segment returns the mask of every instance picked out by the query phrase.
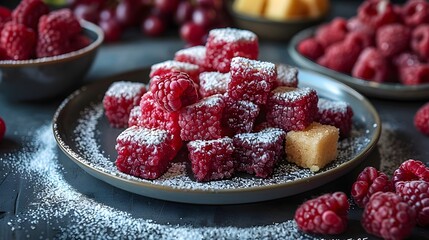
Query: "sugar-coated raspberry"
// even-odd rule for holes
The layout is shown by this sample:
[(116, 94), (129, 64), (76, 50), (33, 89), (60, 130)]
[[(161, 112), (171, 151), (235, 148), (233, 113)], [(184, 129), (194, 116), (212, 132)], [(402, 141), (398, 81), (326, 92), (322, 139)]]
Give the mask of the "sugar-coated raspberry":
[(142, 83), (122, 81), (118, 81), (113, 83), (106, 92), (103, 99), (103, 105), (105, 110), (105, 114), (111, 126), (119, 128), (126, 127), (128, 126), (129, 115), (132, 108), (139, 105), (140, 99), (146, 91), (146, 85)]
[(417, 225), (424, 227), (429, 226), (429, 182), (423, 181), (401, 181), (397, 182), (395, 186), (396, 192), (406, 202), (412, 207), (413, 207), (417, 215), (416, 217)]
[(223, 94), (227, 92), (228, 85), (231, 79), (230, 74), (231, 73), (209, 72), (202, 72), (199, 76), (200, 82), (199, 93), (202, 98), (210, 96), (216, 94)]
[(251, 101), (256, 104), (265, 104), (273, 84), (276, 80), (277, 76), (276, 66), (272, 63), (249, 59), (241, 57), (234, 57), (231, 62), (231, 80), (228, 86), (227, 92), (229, 97), (234, 100), (244, 100)]
[(425, 63), (419, 63), (421, 64), (416, 64), (412, 66), (401, 67), (400, 66), (398, 70), (399, 72), (399, 79), (402, 84), (407, 85), (417, 85), (425, 83), (429, 83), (429, 64)]
[(353, 183), (351, 191), (351, 195), (354, 201), (359, 207), (364, 208), (367, 203), (372, 195), (377, 192), (391, 192), (394, 190), (392, 182), (386, 174), (380, 171), (373, 167), (366, 167), (358, 176), (355, 182)]
[(411, 34), (410, 30), (407, 26), (400, 24), (397, 23), (393, 24), (389, 24), (381, 27), (377, 30), (376, 35), (376, 45), (382, 54), (387, 57), (391, 57), (407, 50), (409, 46), (410, 38)]
[(129, 115), (128, 123), (128, 127), (135, 126), (143, 126), (141, 122), (140, 123), (142, 114), (140, 105), (137, 105), (132, 108)]
[(222, 29), (212, 29), (209, 33), (206, 45), (206, 65), (210, 68), (224, 73), (229, 72), (232, 58), (236, 57), (242, 57), (256, 60), (258, 58), (259, 50), (258, 37), (254, 33), (247, 30), (242, 30), (231, 28), (224, 28)]
[(259, 113), (259, 106), (249, 101), (233, 101), (226, 97), (226, 104), (222, 118), (222, 124), (227, 131), (229, 131), (229, 135), (235, 135), (235, 134), (251, 132), (253, 128), (254, 123)]
[(172, 112), (178, 111), (184, 107), (194, 103), (198, 101), (199, 97), (198, 96), (197, 87), (193, 80), (189, 76), (186, 72), (171, 71), (163, 75), (157, 75), (152, 78), (150, 82), (150, 90), (153, 94), (155, 100), (161, 108), (167, 111)]
[(189, 159), (191, 160), (192, 170), (197, 181), (204, 181), (217, 180), (231, 178), (234, 172), (235, 166), (233, 157), (234, 148), (232, 138), (226, 137), (214, 140), (200, 140), (190, 141), (187, 145), (189, 152)]
[(415, 224), (415, 218), (416, 214), (413, 208), (408, 205), (400, 196), (392, 192), (377, 192), (371, 196), (364, 210), (362, 218), (362, 227), (369, 233), (385, 239), (403, 239), (409, 236)]
[(259, 132), (253, 133), (246, 133), (238, 134), (233, 137), (233, 141), (235, 149), (234, 156), (237, 162), (237, 170), (240, 171), (255, 175), (262, 178), (266, 178), (272, 175), (275, 165), (282, 159), (284, 151), (285, 132), (278, 128), (268, 128)]
[[(425, 24), (423, 25), (418, 26), (413, 30), (411, 40), (411, 47), (413, 51), (417, 54), (423, 59), (429, 60), (429, 24)], [(429, 7), (428, 9), (428, 16), (429, 14)]]
[(188, 106), (182, 109), (179, 114), (179, 125), (181, 129), (180, 136), (184, 141), (201, 140), (211, 140), (220, 138), (224, 136), (224, 131), (221, 125), (221, 121), (225, 106), (225, 102), (223, 96), (219, 94), (218, 94), (202, 99), (198, 102), (194, 104)]
[(41, 0), (22, 0), (17, 7), (13, 10), (12, 14), (12, 18), (14, 22), (20, 23), (34, 30), (35, 32), (37, 29), (38, 23), (41, 16), (47, 14), (49, 11), (49, 7)]
[(371, 0), (369, 1), (365, 1), (359, 6), (358, 11), (358, 17), (360, 21), (370, 26), (375, 29), (387, 24), (399, 22), (399, 17), (394, 9), (394, 5), (387, 0)]
[(325, 50), (325, 54), (316, 61), (321, 65), (325, 67), (329, 68), (333, 70), (345, 73), (350, 73), (362, 49), (359, 45), (349, 44), (352, 42), (348, 42), (342, 41), (344, 42), (339, 42), (332, 45)]
[(179, 112), (168, 112), (159, 107), (154, 98), (153, 93), (149, 91), (142, 96), (140, 101), (141, 115), (140, 119), (137, 122), (138, 125), (148, 128), (160, 129), (165, 130), (171, 133), (173, 137), (173, 141), (175, 150), (179, 150), (182, 146), (182, 140), (180, 137), (180, 127), (178, 122), (179, 118)]
[(319, 98), (318, 103), (318, 111), (317, 115), (315, 119), (318, 122), (322, 124), (335, 126), (339, 129), (340, 135), (343, 138), (349, 136), (352, 128), (352, 123), (353, 111), (351, 107), (348, 103), (341, 101), (334, 101), (322, 98)]
[(182, 49), (176, 52), (174, 58), (175, 61), (191, 63), (192, 64), (198, 65), (200, 69), (200, 72), (203, 72), (209, 70), (205, 65), (206, 52), (206, 48), (203, 46), (193, 46), (195, 47), (191, 47), (184, 49)]
[(372, 47), (368, 47), (362, 51), (357, 60), (352, 70), (352, 76), (358, 78), (371, 81), (378, 82), (382, 83), (387, 81), (389, 77), (389, 67), (388, 63), (386, 59), (383, 55), (380, 50)]
[(333, 193), (328, 193), (315, 198), (308, 200), (298, 207), (295, 213), (294, 219), (297, 225), (300, 230), (307, 233), (326, 234), (339, 234), (345, 231), (347, 227), (348, 221), (347, 215), (349, 210), (349, 203), (346, 194), (342, 192), (337, 192)]
[(4, 137), (6, 132), (6, 125), (4, 120), (0, 117), (0, 143), (1, 141)]
[(315, 34), (315, 38), (325, 49), (335, 43), (340, 42), (345, 39), (345, 38), (347, 34), (347, 21), (343, 18), (338, 17), (334, 19), (329, 23), (325, 24), (318, 28)]
[(173, 146), (171, 134), (167, 131), (163, 130), (132, 126), (121, 133), (117, 138), (116, 151), (118, 152), (118, 156), (116, 160), (116, 165), (119, 171), (135, 176), (146, 179), (154, 179), (158, 178), (167, 171), (169, 165), (177, 153)]
[(429, 167), (419, 160), (409, 159), (402, 163), (394, 172), (392, 181), (395, 184), (400, 181), (404, 181), (421, 180), (428, 182), (429, 182)]
[(307, 38), (299, 43), (297, 47), (298, 52), (305, 56), (306, 57), (314, 61), (324, 54), (324, 47), (314, 38)]
[(270, 97), (266, 106), (267, 111), (266, 116), (267, 122), (272, 126), (280, 128), (287, 132), (293, 130), (303, 130), (312, 123), (317, 114), (318, 108), (317, 106), (318, 98), (316, 91), (310, 88), (298, 88), (278, 87), (270, 93)]
[(272, 90), (280, 86), (291, 87), (298, 87), (298, 81), (299, 83), (298, 76), (298, 68), (285, 64), (276, 64), (277, 72), (277, 76), (276, 81), (273, 82)]
[(426, 104), (419, 108), (414, 117), (414, 125), (418, 130), (424, 134), (429, 135), (429, 103), (426, 103)]
[(403, 6), (401, 10), (401, 12), (402, 18), (404, 23), (409, 26), (416, 27), (420, 25), (425, 23), (429, 23), (429, 3), (425, 0), (408, 0)]
[(7, 58), (15, 60), (24, 60), (29, 59), (34, 56), (34, 49), (36, 45), (36, 33), (31, 29), (22, 24), (13, 22), (9, 22), (5, 24), (0, 36), (0, 45), (3, 50), (4, 48)]
[(187, 73), (193, 81), (197, 84), (199, 84), (199, 79), (200, 69), (198, 65), (193, 64), (185, 62), (181, 62), (172, 60), (168, 60), (163, 62), (155, 64), (151, 66), (150, 78), (152, 78), (158, 75), (160, 76), (170, 72), (176, 71), (183, 72)]

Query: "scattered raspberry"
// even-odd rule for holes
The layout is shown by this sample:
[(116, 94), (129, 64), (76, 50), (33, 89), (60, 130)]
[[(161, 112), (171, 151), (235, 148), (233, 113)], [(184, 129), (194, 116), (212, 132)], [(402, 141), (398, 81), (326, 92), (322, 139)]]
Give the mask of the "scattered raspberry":
[(411, 66), (405, 67), (400, 67), (399, 70), (399, 79), (402, 84), (407, 85), (417, 85), (425, 83), (429, 83), (429, 64), (425, 64), (422, 63)]
[(347, 42), (338, 42), (325, 49), (325, 54), (316, 61), (321, 65), (334, 70), (345, 73), (350, 73), (361, 51), (360, 46), (354, 45)]
[(370, 47), (363, 50), (359, 56), (352, 70), (352, 76), (358, 78), (371, 81), (378, 82), (382, 83), (387, 81), (389, 76), (389, 67), (388, 63), (385, 58), (382, 54), (380, 50)]
[(224, 131), (221, 125), (221, 120), (224, 110), (225, 106), (225, 102), (223, 96), (219, 94), (217, 94), (206, 98), (202, 99), (198, 102), (194, 104), (188, 106), (182, 109), (179, 114), (179, 125), (181, 128), (180, 136), (184, 141), (201, 140), (209, 140), (221, 138), (224, 134)]
[(362, 225), (368, 233), (387, 239), (403, 239), (409, 236), (415, 224), (415, 218), (416, 214), (413, 208), (412, 208), (398, 195), (392, 192), (377, 192), (371, 196), (364, 210), (362, 218)]
[(231, 137), (219, 138), (221, 139), (203, 141), (205, 140), (197, 140), (189, 142), (187, 145), (189, 152), (189, 158), (191, 161), (192, 166), (192, 170), (197, 181), (206, 181), (215, 180), (226, 179), (231, 177), (234, 171), (235, 164), (232, 157), (234, 150), (234, 148)]
[(300, 230), (308, 233), (325, 234), (340, 234), (346, 230), (348, 220), (347, 217), (349, 206), (348, 200), (346, 194), (339, 192), (329, 193), (307, 201), (305, 202), (296, 210), (294, 218)]
[[(256, 104), (265, 104), (273, 84), (276, 80), (277, 76), (276, 65), (270, 62), (266, 62), (239, 57), (234, 57), (231, 61), (230, 71), (231, 77), (227, 92), (230, 98), (237, 101), (242, 100), (251, 101)], [(253, 81), (249, 81), (250, 78)]]
[(414, 117), (414, 124), (417, 129), (424, 134), (429, 135), (429, 103), (426, 103), (426, 104), (419, 108)]
[(47, 14), (49, 11), (49, 7), (41, 0), (22, 0), (18, 6), (16, 7), (12, 13), (12, 18), (14, 22), (20, 23), (34, 30), (35, 32), (37, 29), (39, 20), (41, 16)]
[(103, 105), (105, 110), (105, 114), (111, 126), (118, 128), (127, 127), (128, 125), (129, 115), (133, 107), (139, 105), (140, 99), (146, 91), (146, 85), (142, 83), (133, 82), (119, 81), (112, 84), (106, 92), (103, 101)]
[(235, 57), (242, 57), (250, 59), (258, 59), (259, 50), (258, 37), (254, 33), (249, 31), (230, 28), (224, 28), (222, 29), (212, 29), (209, 33), (206, 45), (206, 66), (223, 73), (229, 72), (231, 64), (231, 60)]
[(382, 54), (387, 57), (391, 57), (400, 53), (408, 49), (409, 43), (411, 38), (410, 37), (411, 33), (409, 28), (401, 24), (390, 24), (379, 28), (376, 34), (376, 45)]
[(23, 60), (30, 59), (34, 54), (34, 49), (36, 45), (36, 36), (35, 32), (31, 29), (22, 24), (13, 22), (9, 22), (4, 25), (2, 32), (1, 30), (0, 42), (1, 48), (4, 49), (8, 58), (15, 60)]
[(6, 125), (3, 119), (0, 116), (0, 143), (1, 141), (4, 137), (6, 132)]
[(429, 182), (429, 167), (428, 167), (422, 162), (418, 160), (410, 159), (401, 164), (398, 169), (395, 170), (393, 177), (393, 183), (395, 184), (400, 181), (404, 181), (421, 180), (428, 182)]
[(115, 148), (118, 153), (118, 156), (116, 160), (116, 165), (119, 171), (135, 176), (146, 179), (156, 179), (166, 172), (170, 163), (175, 156), (177, 152), (174, 148), (171, 134), (168, 131), (155, 129), (150, 129), (142, 127), (134, 126), (127, 129), (117, 137), (117, 143)]
[(298, 68), (285, 64), (276, 64), (277, 73), (277, 77), (275, 82), (273, 82), (272, 90), (280, 86), (291, 87), (298, 87), (298, 81), (299, 83), (298, 76)]
[(306, 88), (298, 88), (278, 87), (270, 93), (270, 94), (266, 108), (267, 108), (266, 118), (268, 123), (272, 126), (280, 128), (287, 132), (293, 130), (299, 131), (304, 129), (310, 125), (317, 114), (317, 107), (318, 97), (316, 92), (314, 89)]
[(366, 24), (370, 26), (375, 29), (387, 24), (394, 23), (398, 22), (399, 18), (394, 9), (394, 5), (387, 0), (371, 0), (369, 1), (364, 1), (358, 9), (358, 18), (361, 22)]
[(297, 49), (299, 53), (312, 60), (315, 61), (324, 54), (324, 49), (322, 45), (314, 38), (309, 38), (304, 40), (299, 43)]
[[(412, 50), (416, 53), (423, 59), (429, 60), (429, 24), (425, 24), (423, 25), (418, 26), (413, 30), (411, 40), (411, 46)], [(428, 15), (429, 13), (429, 7), (428, 9)]]
[(394, 191), (392, 182), (386, 174), (378, 170), (373, 167), (366, 167), (359, 175), (354, 183), (353, 183), (351, 191), (351, 195), (354, 201), (359, 207), (364, 208), (367, 203), (372, 195), (377, 192), (390, 192)]
[(341, 138), (346, 138), (350, 134), (352, 127), (352, 123), (353, 111), (351, 107), (348, 103), (341, 101), (334, 101), (320, 98), (318, 102), (318, 112), (315, 121), (316, 121), (322, 124), (330, 125), (334, 126), (339, 129)]
[(260, 109), (257, 105), (249, 101), (233, 101), (227, 98), (223, 116), (222, 117), (222, 126), (230, 132), (229, 135), (233, 135), (241, 133), (247, 133), (252, 131), (254, 123), (259, 113)]
[(412, 27), (416, 27), (420, 25), (425, 23), (429, 23), (429, 3), (425, 0), (410, 0), (405, 3), (403, 7), (401, 12), (402, 16), (402, 18), (405, 24)]
[(395, 186), (397, 194), (402, 197), (403, 200), (408, 203), (409, 206), (413, 207), (417, 215), (417, 224), (423, 227), (429, 226), (429, 182), (423, 181), (409, 181), (405, 182), (401, 181), (397, 182)]
[(285, 132), (283, 130), (276, 128), (268, 128), (256, 133), (245, 133), (234, 135), (233, 141), (235, 149), (234, 156), (237, 161), (237, 170), (258, 176), (258, 177), (265, 178), (269, 177), (273, 172), (276, 163), (282, 159), (284, 151)]
[(329, 23), (324, 25), (318, 28), (315, 34), (315, 38), (325, 49), (335, 43), (340, 42), (345, 39), (345, 38), (347, 34), (347, 21), (343, 18), (338, 17), (334, 19)]
[(167, 73), (163, 75), (157, 75), (152, 78), (150, 85), (150, 89), (153, 94), (154, 98), (160, 107), (167, 111), (172, 112), (180, 110), (184, 107), (194, 103), (198, 101), (198, 95), (197, 88), (195, 84), (188, 74), (183, 72), (173, 71)]

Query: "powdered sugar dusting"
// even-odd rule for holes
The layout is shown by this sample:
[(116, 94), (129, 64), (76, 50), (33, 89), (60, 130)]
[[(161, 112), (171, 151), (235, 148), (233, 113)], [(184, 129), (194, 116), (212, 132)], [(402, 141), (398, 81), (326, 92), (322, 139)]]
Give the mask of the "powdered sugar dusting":
[(180, 71), (197, 71), (199, 68), (199, 66), (194, 64), (172, 60), (168, 60), (163, 62), (155, 64), (151, 66), (151, 72), (153, 72), (159, 69), (174, 69)]
[(207, 96), (219, 93), (221, 94), (226, 92), (229, 83), (231, 78), (229, 73), (211, 72), (203, 72), (199, 75), (200, 83), (200, 92), (203, 96)]
[(231, 28), (222, 28), (220, 29), (214, 29), (210, 30), (209, 34), (209, 38), (211, 38), (215, 41), (217, 42), (221, 41), (225, 42), (229, 42), (248, 41), (246, 42), (253, 41), (257, 41), (257, 35), (250, 31), (246, 30)]
[(202, 99), (198, 102), (192, 105), (186, 107), (198, 107), (205, 106), (209, 107), (218, 106), (222, 104), (224, 102), (223, 97), (221, 94), (216, 94)]
[(278, 64), (276, 65), (277, 69), (277, 81), (279, 85), (279, 86), (296, 87), (298, 86), (298, 68), (290, 66), (291, 65), (282, 64)]
[(276, 142), (281, 136), (285, 134), (286, 133), (282, 130), (277, 128), (266, 128), (260, 132), (254, 133), (245, 133), (234, 135), (236, 136), (233, 137), (238, 139), (242, 142), (246, 142), (251, 145), (256, 145), (261, 143), (264, 144), (268, 144)]
[(118, 141), (132, 142), (141, 145), (158, 145), (164, 142), (165, 142), (168, 137), (168, 132), (164, 130), (154, 129), (143, 128), (143, 127), (132, 126), (127, 129), (120, 134), (117, 138)]
[(279, 87), (272, 91), (272, 95), (273, 99), (277, 99), (283, 101), (297, 101), (311, 94), (311, 92), (315, 92), (315, 90), (307, 87), (299, 88), (281, 87)]
[(346, 102), (340, 101), (334, 101), (323, 98), (319, 98), (318, 105), (319, 110), (322, 111), (326, 110), (330, 110), (334, 112), (341, 113), (345, 114), (347, 111), (347, 107), (349, 106)]
[(146, 85), (142, 83), (136, 82), (122, 81), (118, 81), (113, 83), (112, 84), (109, 88), (106, 93), (106, 96), (117, 97), (117, 98), (122, 97), (126, 99), (133, 99), (143, 91), (146, 90)]
[(203, 183), (194, 181), (186, 171), (186, 162), (180, 161), (175, 162), (170, 168), (167, 173), (160, 178), (155, 180), (149, 180), (141, 179), (119, 172), (113, 164), (114, 160), (104, 154), (97, 143), (97, 139), (103, 138), (103, 133), (96, 131), (98, 124), (100, 124), (103, 109), (102, 105), (98, 104), (89, 107), (82, 112), (82, 116), (75, 130), (76, 140), (79, 144), (79, 153), (75, 157), (93, 168), (124, 179), (148, 183), (155, 185), (167, 186), (175, 189), (212, 191), (217, 190), (267, 186), (281, 184), (309, 177), (336, 167), (356, 157), (369, 143), (371, 140), (364, 135), (365, 129), (356, 127), (352, 132), (350, 137), (339, 142), (339, 153), (337, 159), (328, 166), (317, 173), (313, 173), (308, 169), (303, 169), (285, 161), (275, 168), (274, 172), (272, 177), (267, 179), (255, 178), (243, 176), (236, 176), (228, 180), (214, 181)]
[(183, 49), (180, 50), (175, 53), (175, 58), (177, 58), (181, 56), (185, 56), (189, 58), (189, 57), (193, 58), (197, 62), (201, 61), (205, 59), (206, 51), (206, 47), (204, 46), (193, 46), (195, 47), (191, 47)]
[[(39, 239), (52, 238), (55, 233), (54, 239), (116, 239), (120, 238), (133, 239), (272, 239), (284, 238), (303, 239), (309, 239), (314, 238), (309, 235), (301, 233), (293, 220), (261, 226), (241, 227), (199, 227), (184, 225), (158, 224), (154, 219), (137, 218), (128, 213), (106, 205), (88, 197), (70, 186), (62, 174), (63, 170), (60, 166), (58, 160), (58, 149), (55, 142), (50, 125), (46, 125), (29, 135), (31, 139), (24, 140), (23, 151), (8, 155), (0, 159), (12, 172), (35, 183), (35, 196), (26, 208), (15, 216), (10, 218), (7, 224), (12, 231), (26, 232), (28, 238)], [(46, 232), (36, 228), (40, 225), (51, 226), (54, 231)], [(38, 232), (41, 236), (34, 236), (33, 232)]]
[(242, 57), (234, 57), (231, 62), (231, 68), (233, 71), (237, 71), (237, 69), (243, 71), (252, 71), (257, 70), (259, 71), (254, 74), (265, 74), (270, 78), (265, 80), (269, 80), (277, 74), (275, 64), (268, 62), (254, 60)]
[(203, 148), (208, 145), (212, 145), (214, 143), (219, 143), (232, 144), (232, 139), (228, 137), (226, 137), (222, 138), (213, 140), (198, 140), (190, 141), (187, 145), (193, 148), (193, 151), (200, 152), (198, 151), (202, 151)]

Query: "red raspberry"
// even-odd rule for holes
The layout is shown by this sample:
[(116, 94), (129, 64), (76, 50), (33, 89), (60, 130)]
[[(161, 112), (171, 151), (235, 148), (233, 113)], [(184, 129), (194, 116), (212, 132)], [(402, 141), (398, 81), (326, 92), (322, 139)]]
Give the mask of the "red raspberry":
[(376, 45), (383, 55), (387, 57), (391, 57), (400, 53), (408, 49), (409, 44), (410, 40), (410, 29), (402, 24), (390, 24), (379, 28), (376, 34)]
[(0, 117), (0, 141), (4, 138), (6, 130), (6, 125), (4, 120)]
[(300, 230), (308, 233), (325, 234), (340, 234), (346, 230), (348, 221), (347, 216), (349, 208), (349, 203), (346, 195), (342, 192), (336, 192), (334, 193), (329, 193), (307, 201), (305, 202), (296, 210), (294, 218)]
[(369, 201), (365, 207), (362, 219), (362, 225), (367, 232), (386, 239), (403, 239), (409, 236), (415, 224), (415, 218), (416, 214), (413, 208), (412, 208), (398, 195), (392, 192), (377, 192), (370, 197)]
[[(410, 159), (401, 164), (398, 169), (395, 170), (393, 177), (393, 183), (395, 184), (400, 181), (404, 181), (421, 180), (428, 182), (429, 182), (429, 167), (428, 167), (422, 162), (418, 160)], [(428, 109), (427, 106), (426, 109)]]
[(5, 25), (1, 33), (0, 40), (0, 44), (2, 48), (6, 51), (8, 58), (15, 60), (23, 60), (30, 59), (34, 54), (34, 49), (36, 45), (36, 36), (35, 32), (31, 29), (22, 24), (13, 22), (9, 22), (5, 24)]
[(404, 5), (401, 12), (404, 23), (409, 26), (416, 27), (420, 25), (425, 23), (429, 23), (429, 3), (425, 0), (409, 0)]
[(348, 42), (338, 42), (327, 48), (324, 55), (318, 59), (318, 63), (323, 66), (331, 69), (337, 71), (345, 73), (350, 73), (361, 51), (360, 46), (352, 44)]
[[(413, 51), (417, 54), (423, 59), (429, 60), (429, 24), (425, 24), (423, 25), (418, 26), (413, 30), (411, 40), (411, 47)], [(428, 11), (429, 13), (429, 8)]]
[(189, 152), (189, 158), (192, 164), (192, 170), (197, 181), (206, 181), (223, 179), (230, 178), (234, 171), (235, 164), (233, 158), (234, 147), (231, 138), (227, 137), (214, 140), (197, 140), (189, 142), (187, 145)]
[(353, 111), (351, 107), (348, 103), (341, 101), (335, 101), (319, 98), (318, 105), (318, 112), (316, 116), (315, 120), (322, 124), (332, 125), (338, 128), (340, 132), (340, 136), (343, 138), (349, 136), (352, 128), (352, 123)]
[(409, 181), (405, 182), (401, 181), (395, 184), (397, 194), (402, 197), (402, 199), (406, 202), (412, 207), (413, 207), (417, 215), (417, 224), (423, 227), (429, 226), (429, 182), (423, 181)]
[(184, 107), (192, 104), (198, 101), (198, 95), (197, 88), (195, 84), (188, 74), (183, 72), (173, 71), (167, 73), (163, 75), (156, 75), (151, 79), (150, 88), (153, 94), (154, 98), (160, 107), (167, 111), (172, 112), (178, 111)]
[(324, 25), (323, 25), (317, 29), (316, 33), (315, 34), (315, 39), (325, 48), (333, 44), (341, 41), (344, 40), (347, 33), (347, 23), (345, 19), (343, 18), (338, 17), (334, 19), (329, 23)]
[(314, 61), (318, 59), (319, 57), (323, 55), (324, 51), (324, 49), (322, 45), (314, 38), (309, 38), (304, 40), (299, 43), (297, 48), (298, 52), (305, 56), (306, 57)]
[(199, 81), (200, 67), (197, 65), (185, 62), (181, 62), (173, 60), (168, 60), (166, 61), (155, 64), (151, 66), (151, 71), (149, 75), (151, 79), (152, 78), (157, 75), (161, 75), (165, 74), (169, 72), (176, 71), (187, 73), (194, 82), (198, 85)]
[(361, 50), (374, 45), (373, 40), (373, 35), (369, 33), (362, 31), (355, 31), (347, 34), (345, 40), (343, 41), (345, 41), (347, 45), (355, 45), (359, 46)]
[(10, 9), (6, 8), (7, 7), (0, 6), (0, 33), (2, 29), (4, 25), (4, 24), (11, 20), (11, 14), (12, 14)]
[(352, 70), (352, 76), (358, 78), (365, 80), (373, 81), (382, 83), (387, 81), (389, 76), (389, 70), (388, 63), (385, 58), (381, 53), (381, 51), (372, 47), (370, 47), (363, 50), (359, 56)]
[(77, 35), (71, 39), (71, 51), (75, 51), (83, 48), (87, 46), (91, 43), (91, 40), (87, 37), (83, 35)]
[(389, 192), (393, 191), (393, 185), (391, 181), (386, 174), (378, 170), (373, 167), (366, 167), (358, 176), (356, 181), (352, 184), (351, 195), (354, 201), (359, 207), (364, 208), (367, 203), (372, 195), (377, 192)]
[(369, 0), (371, 1), (366, 1), (362, 3), (358, 9), (358, 17), (361, 22), (366, 24), (370, 26), (375, 29), (387, 24), (398, 22), (399, 18), (394, 9), (394, 5), (387, 0)]
[(426, 103), (426, 104), (419, 108), (414, 117), (414, 125), (418, 130), (424, 134), (429, 135), (429, 103)]
[(399, 69), (404, 67), (415, 66), (421, 63), (421, 62), (419, 58), (416, 54), (407, 52), (404, 52), (400, 54), (393, 58), (392, 62), (395, 66), (395, 67)]
[(49, 7), (41, 0), (22, 0), (18, 6), (16, 7), (12, 13), (12, 18), (14, 22), (20, 23), (36, 31), (40, 17), (48, 13), (49, 11)]
[(375, 30), (374, 32), (374, 28), (364, 23), (357, 17), (351, 17), (347, 22), (347, 30), (350, 32), (356, 32), (354, 31), (362, 32), (366, 33), (372, 36), (374, 36)]
[(425, 64), (422, 63), (411, 66), (405, 67), (400, 67), (399, 70), (399, 77), (400, 82), (405, 85), (416, 85), (425, 83), (429, 83), (429, 64)]

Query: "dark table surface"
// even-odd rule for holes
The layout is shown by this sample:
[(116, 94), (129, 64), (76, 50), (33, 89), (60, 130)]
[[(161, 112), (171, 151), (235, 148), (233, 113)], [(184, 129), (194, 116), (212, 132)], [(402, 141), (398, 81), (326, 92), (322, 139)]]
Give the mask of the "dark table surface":
[[(359, 172), (366, 166), (374, 166), (390, 174), (394, 168), (407, 159), (412, 158), (419, 159), (429, 165), (429, 138), (422, 135), (413, 126), (413, 115), (425, 101), (410, 101), (404, 102), (369, 98), (382, 119), (383, 128), (380, 140), (375, 149), (361, 165), (348, 174), (328, 184), (311, 191), (290, 197), (259, 203), (232, 205), (200, 205), (177, 203), (148, 198), (121, 190), (105, 183), (89, 175), (70, 160), (53, 142), (50, 130), (50, 124), (55, 111), (65, 96), (47, 101), (31, 102), (12, 102), (0, 95), (0, 114), (7, 123), (7, 131), (5, 139), (0, 143), (0, 239), (28, 239), (77, 238), (92, 239), (97, 238), (108, 239), (112, 238), (175, 239), (270, 239), (277, 238), (288, 239), (292, 238), (303, 239), (315, 238), (334, 239), (374, 239), (364, 231), (359, 222), (362, 210), (356, 207), (351, 207), (349, 227), (345, 233), (337, 236), (313, 236), (299, 233), (291, 220), (297, 206), (305, 200), (326, 192), (343, 191), (349, 194), (351, 185)], [(155, 39), (146, 38), (134, 33), (129, 33), (122, 42), (103, 45), (90, 72), (83, 84), (119, 73), (146, 67), (158, 62), (170, 59), (177, 50), (183, 48), (184, 44), (175, 34)], [(275, 62), (293, 63), (287, 53), (287, 42), (275, 42), (261, 40), (260, 45), (260, 59)], [(333, 4), (332, 15), (350, 16), (355, 13), (358, 2), (337, 1)], [(413, 232), (412, 239), (429, 239), (429, 230), (416, 227)]]

